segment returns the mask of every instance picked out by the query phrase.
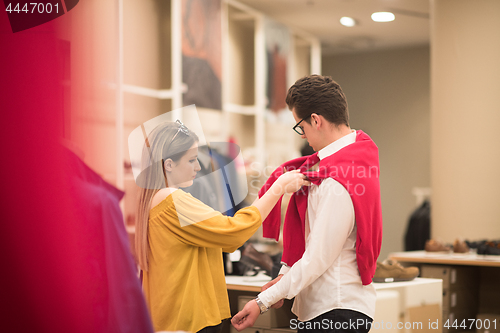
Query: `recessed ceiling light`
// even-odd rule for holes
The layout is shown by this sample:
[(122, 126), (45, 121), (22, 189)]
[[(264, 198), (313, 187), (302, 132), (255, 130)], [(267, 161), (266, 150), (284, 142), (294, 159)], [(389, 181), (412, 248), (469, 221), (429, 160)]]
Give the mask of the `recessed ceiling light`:
[(356, 22), (353, 18), (349, 17), (343, 17), (340, 19), (340, 23), (345, 26), (348, 27), (352, 27), (356, 25)]
[(395, 19), (395, 15), (393, 13), (389, 12), (376, 12), (371, 15), (372, 20), (376, 22), (389, 22), (394, 20)]

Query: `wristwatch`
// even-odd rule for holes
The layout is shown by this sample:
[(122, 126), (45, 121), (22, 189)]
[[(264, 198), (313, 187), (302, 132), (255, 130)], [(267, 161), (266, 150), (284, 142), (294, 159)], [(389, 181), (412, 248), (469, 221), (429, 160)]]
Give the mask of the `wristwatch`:
[(260, 310), (261, 315), (262, 314), (268, 311), (269, 309), (269, 308), (265, 306), (259, 298), (260, 297), (256, 297), (255, 300)]

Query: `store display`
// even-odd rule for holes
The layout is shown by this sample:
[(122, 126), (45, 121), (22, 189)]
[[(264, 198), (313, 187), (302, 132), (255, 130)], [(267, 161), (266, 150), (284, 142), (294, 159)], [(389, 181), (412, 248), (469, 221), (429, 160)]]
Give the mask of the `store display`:
[(382, 262), (377, 262), (377, 266), (375, 274), (373, 280), (375, 282), (389, 282), (408, 281), (412, 280), (419, 275), (419, 267), (404, 267), (396, 261), (388, 259)]
[(266, 271), (267, 274), (270, 275), (274, 264), (272, 258), (268, 254), (260, 252), (255, 249), (252, 244), (247, 244), (242, 252), (241, 258), (239, 262), (241, 267), (243, 271), (248, 271), (252, 270), (256, 267), (260, 268)]
[(500, 255), (500, 241), (498, 240), (496, 241), (486, 241), (482, 244), (477, 247), (477, 254), (492, 255)]
[(486, 240), (472, 241), (457, 239), (454, 241), (453, 245), (444, 243), (435, 239), (431, 239), (426, 242), (425, 247), (425, 251), (429, 252), (458, 253), (465, 254), (470, 252), (474, 252), (481, 255), (500, 255), (500, 240), (496, 240), (490, 241)]
[(453, 245), (453, 252), (456, 253), (469, 253), (469, 248), (467, 244), (462, 240), (456, 239)]
[(425, 251), (430, 252), (449, 252), (451, 251), (451, 247), (447, 245), (446, 245), (442, 242), (437, 240), (431, 239), (432, 240), (428, 240), (425, 245)]

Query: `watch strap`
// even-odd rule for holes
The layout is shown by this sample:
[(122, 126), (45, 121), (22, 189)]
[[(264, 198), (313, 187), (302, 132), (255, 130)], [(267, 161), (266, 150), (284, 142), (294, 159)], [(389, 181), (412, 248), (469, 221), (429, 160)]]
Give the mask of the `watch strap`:
[(259, 298), (260, 297), (256, 297), (255, 300), (260, 310), (261, 315), (262, 314), (268, 311), (270, 309), (266, 306), (265, 306)]

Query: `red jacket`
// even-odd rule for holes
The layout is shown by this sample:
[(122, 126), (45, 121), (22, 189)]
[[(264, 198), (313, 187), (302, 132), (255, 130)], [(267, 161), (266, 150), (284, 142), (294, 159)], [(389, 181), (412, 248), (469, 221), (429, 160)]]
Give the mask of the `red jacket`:
[[(319, 161), (316, 153), (307, 157), (302, 157), (286, 162), (275, 170), (259, 192), (259, 198), (263, 195), (283, 172), (284, 169), (288, 170), (299, 169), (317, 186), (326, 178), (332, 178), (344, 186), (350, 195), (353, 203), (357, 228), (356, 249), (356, 255), (357, 263), (363, 285), (367, 285), (371, 283), (375, 272), (377, 259), (380, 253), (382, 238), (382, 220), (379, 177), (379, 167), (378, 148), (368, 135), (361, 131), (357, 131), (356, 141), (333, 154), (324, 158), (320, 162), (318, 171), (306, 171)], [(291, 266), (302, 257), (305, 250), (305, 217), (307, 206), (308, 187), (304, 187), (292, 195), (286, 214), (283, 235), (283, 241), (284, 247), (282, 261)], [(281, 215), (281, 199), (263, 223), (263, 236), (269, 238), (279, 239)]]

